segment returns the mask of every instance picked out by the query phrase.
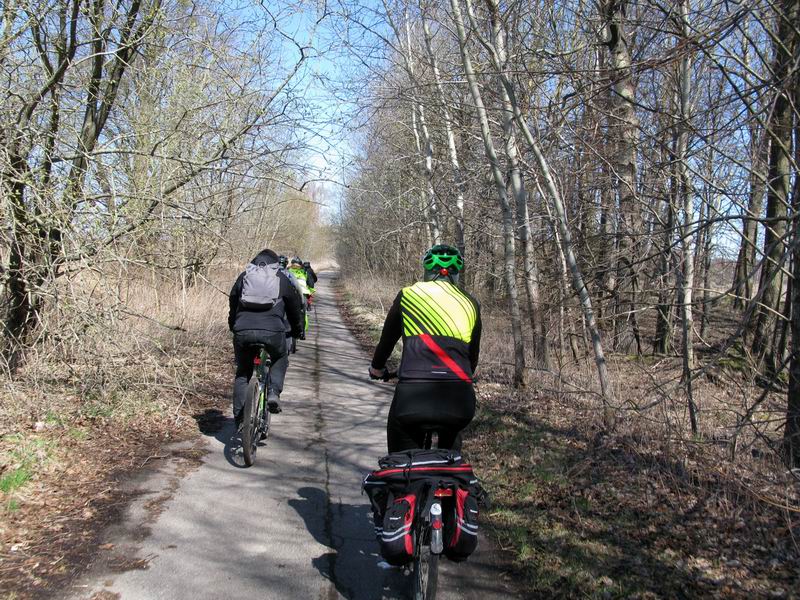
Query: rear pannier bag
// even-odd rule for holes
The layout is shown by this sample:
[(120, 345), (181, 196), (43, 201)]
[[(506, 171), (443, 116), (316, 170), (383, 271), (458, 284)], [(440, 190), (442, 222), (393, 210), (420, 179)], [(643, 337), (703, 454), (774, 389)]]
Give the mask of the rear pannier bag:
[(460, 562), (469, 557), (476, 550), (478, 539), (478, 500), (465, 489), (456, 489), (451, 508), (452, 509), (444, 513), (444, 553), (451, 561)]
[(251, 310), (268, 310), (274, 307), (280, 299), (280, 280), (278, 276), (279, 265), (275, 263), (270, 264), (262, 263), (258, 265), (250, 263), (245, 268), (240, 304), (243, 308)]
[[(414, 496), (415, 512), (423, 512), (429, 506), (421, 506), (423, 502), (430, 503), (428, 493), (431, 489), (445, 488), (454, 490), (454, 496), (444, 499), (445, 518), (452, 521), (452, 535), (445, 538), (445, 553), (454, 560), (464, 560), (477, 546), (477, 503), (488, 503), (488, 498), (469, 464), (464, 462), (460, 454), (451, 450), (435, 449), (431, 450), (413, 450), (389, 454), (379, 460), (380, 469), (368, 474), (364, 479), (362, 488), (371, 500), (376, 533), (384, 559), (393, 564), (400, 564), (403, 559), (393, 547), (387, 547), (387, 541), (394, 535), (387, 535), (388, 515), (390, 511), (402, 511), (396, 504), (399, 499), (411, 504), (409, 497)], [(462, 528), (470, 531), (473, 535), (461, 533), (457, 534), (459, 521)], [(447, 540), (451, 540), (452, 551), (448, 552)], [(417, 514), (411, 514), (412, 523)], [(396, 518), (390, 525), (397, 523)]]
[(385, 511), (382, 528), (380, 530), (380, 540), (381, 554), (389, 564), (400, 566), (408, 563), (413, 557), (413, 525), (417, 502), (417, 495), (413, 492), (394, 499)]

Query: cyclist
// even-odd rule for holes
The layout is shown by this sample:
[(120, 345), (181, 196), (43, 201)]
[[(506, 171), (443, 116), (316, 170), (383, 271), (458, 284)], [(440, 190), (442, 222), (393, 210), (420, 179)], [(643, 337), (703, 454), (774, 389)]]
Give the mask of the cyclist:
[(304, 331), (308, 329), (308, 318), (307, 311), (315, 290), (311, 279), (307, 274), (303, 267), (303, 263), (300, 258), (295, 256), (290, 261), (288, 272), (292, 274), (295, 279), (303, 300), (303, 309), (305, 314), (304, 321)]
[[(301, 287), (295, 276), (288, 268), (289, 260), (285, 255), (280, 255), (278, 259), (279, 270), (285, 274), (296, 289), (298, 294), (301, 299), (303, 298)], [(286, 333), (287, 338), (291, 338), (291, 327), (288, 321), (285, 317)], [(304, 331), (299, 335), (299, 339), (305, 339)], [(303, 321), (305, 322), (305, 313), (304, 311)]]
[(458, 279), (465, 263), (460, 253), (454, 246), (435, 245), (423, 257), (424, 280), (402, 289), (396, 297), (387, 315), (380, 340), (375, 350), (369, 372), (371, 379), (381, 379), (387, 376), (386, 363), (397, 341), (403, 337), (403, 348), (399, 376), (388, 418), (387, 429), (388, 452), (394, 452), (422, 447), (425, 434), (423, 425), (438, 425), (439, 447), (459, 450), (461, 445), (460, 431), (472, 420), (476, 408), (472, 379), (478, 360), (481, 331), (480, 306), (476, 300), (458, 287)]
[(311, 286), (311, 287), (315, 287), (318, 280), (318, 278), (315, 272), (311, 266), (310, 261), (304, 261), (302, 264), (304, 270), (308, 276)]
[(270, 249), (264, 249), (253, 259), (244, 272), (239, 275), (230, 292), (228, 326), (234, 334), (233, 342), (236, 367), (233, 397), (233, 414), (238, 428), (241, 424), (247, 386), (253, 370), (253, 360), (256, 353), (253, 344), (265, 345), (272, 361), (271, 376), (271, 387), (267, 399), (269, 412), (276, 413), (281, 412), (280, 399), (288, 363), (286, 337), (286, 319), (289, 323), (291, 336), (298, 337), (302, 331), (303, 318), (301, 297), (286, 275), (278, 269), (278, 255)]

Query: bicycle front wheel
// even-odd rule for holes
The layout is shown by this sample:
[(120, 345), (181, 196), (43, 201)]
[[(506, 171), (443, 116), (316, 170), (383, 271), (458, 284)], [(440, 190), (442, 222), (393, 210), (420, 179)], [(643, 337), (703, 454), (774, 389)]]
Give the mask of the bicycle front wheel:
[[(413, 596), (414, 600), (434, 600), (436, 595), (438, 580), (438, 571), (439, 555), (431, 552), (429, 542), (429, 530), (423, 526), (417, 536), (417, 544), (414, 562), (414, 592)], [(426, 535), (420, 535), (424, 531)]]
[(254, 463), (259, 437), (259, 422), (260, 418), (259, 411), (259, 385), (258, 378), (253, 374), (247, 388), (245, 405), (243, 409), (243, 425), (241, 433), (243, 456), (245, 465), (249, 467)]

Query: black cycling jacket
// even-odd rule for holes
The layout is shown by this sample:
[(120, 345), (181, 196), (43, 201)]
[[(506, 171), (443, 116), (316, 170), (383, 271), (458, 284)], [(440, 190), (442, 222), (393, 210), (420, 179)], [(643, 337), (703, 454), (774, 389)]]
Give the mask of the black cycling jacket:
[(478, 301), (448, 281), (438, 280), (427, 282), (420, 282), (402, 289), (396, 297), (387, 315), (380, 340), (373, 356), (372, 367), (376, 369), (384, 368), (395, 344), (402, 337), (404, 342), (400, 368), (398, 374), (401, 382), (418, 381), (459, 381), (470, 382), (478, 361), (482, 326)]
[[(288, 319), (292, 337), (298, 337), (303, 330), (303, 315), (302, 300), (299, 293), (284, 272), (279, 270), (278, 275), (280, 282), (280, 293), (283, 301), (278, 303), (268, 310), (258, 310), (243, 308), (240, 303), (244, 277), (244, 271), (239, 275), (230, 292), (228, 324), (230, 330), (234, 332), (249, 330), (260, 330), (274, 332), (285, 332), (286, 326), (284, 314)], [(254, 264), (266, 263), (271, 264), (278, 262), (278, 256), (270, 250), (264, 250), (251, 261)]]

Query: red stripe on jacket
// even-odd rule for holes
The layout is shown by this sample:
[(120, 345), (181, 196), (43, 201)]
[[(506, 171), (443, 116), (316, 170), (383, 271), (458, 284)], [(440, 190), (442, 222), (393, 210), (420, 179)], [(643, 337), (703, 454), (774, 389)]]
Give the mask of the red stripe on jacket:
[(421, 333), (419, 336), (423, 342), (444, 364), (448, 368), (463, 381), (472, 383), (472, 379), (433, 339), (428, 333)]

